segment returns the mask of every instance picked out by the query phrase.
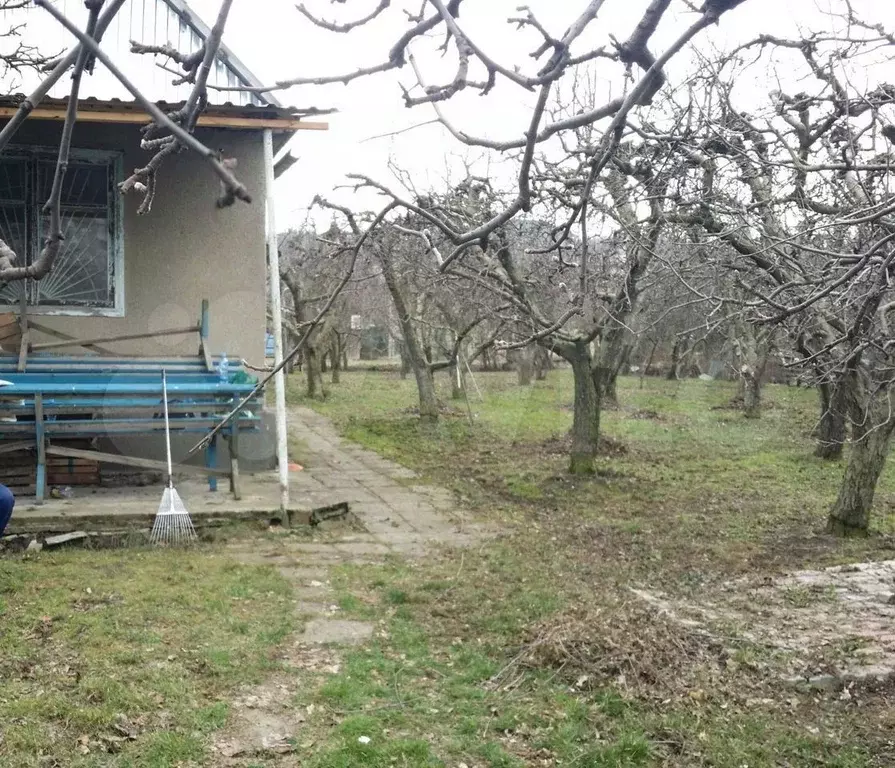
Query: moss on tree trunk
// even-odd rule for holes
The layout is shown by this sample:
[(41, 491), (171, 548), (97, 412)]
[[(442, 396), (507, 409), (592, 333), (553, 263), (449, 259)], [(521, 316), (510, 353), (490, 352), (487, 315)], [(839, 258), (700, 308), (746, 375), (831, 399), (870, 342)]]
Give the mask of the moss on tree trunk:
[(743, 372), (743, 404), (745, 417), (751, 419), (759, 418), (761, 415), (761, 385), (760, 378), (750, 370)]
[(869, 410), (861, 414), (860, 420), (853, 418), (853, 443), (838, 496), (828, 518), (828, 531), (838, 536), (864, 536), (869, 532), (870, 514), (877, 485), (886, 461), (895, 419), (887, 414), (885, 419), (875, 420)]
[(599, 425), (600, 403), (597, 389), (595, 385), (590, 352), (587, 344), (583, 343), (572, 344), (567, 359), (572, 367), (574, 382), (574, 391), (572, 441), (569, 471), (574, 475), (593, 474), (595, 470), (594, 460), (596, 455), (599, 436)]

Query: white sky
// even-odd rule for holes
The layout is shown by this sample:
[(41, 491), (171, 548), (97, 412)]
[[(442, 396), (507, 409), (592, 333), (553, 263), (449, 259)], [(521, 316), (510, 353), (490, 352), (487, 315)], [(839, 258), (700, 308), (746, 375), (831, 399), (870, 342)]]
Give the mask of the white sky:
[[(301, 87), (275, 93), (284, 105), (334, 107), (341, 111), (325, 118), (331, 125), (329, 132), (300, 132), (290, 145), (300, 161), (277, 182), (277, 226), (281, 230), (302, 224), (312, 197), (318, 193), (357, 207), (373, 207), (377, 201), (367, 193), (359, 198), (350, 190), (336, 190), (353, 171), (395, 185), (388, 166), (390, 160), (409, 172), (420, 190), (437, 183), (451, 172), (455, 175), (463, 160), (484, 163), (482, 152), (460, 146), (439, 124), (403, 130), (435, 118), (430, 104), (406, 109), (399, 84), (410, 86), (416, 82), (409, 64), (399, 71), (364, 78), (346, 86)], [(407, 28), (404, 6), (418, 13), (422, 0), (397, 0), (375, 23), (347, 34), (335, 34), (314, 27), (295, 10), (295, 0), (235, 0), (224, 39), (233, 52), (265, 83), (292, 77), (336, 74), (383, 62), (390, 47)], [(720, 27), (701, 34), (695, 45), (727, 47), (765, 33), (794, 37), (800, 30), (825, 30), (831, 27), (830, 10), (842, 7), (841, 0), (749, 0), (723, 17)], [(526, 126), (532, 95), (498, 77), (497, 87), (486, 98), (469, 91), (454, 98), (444, 108), (456, 125), (472, 134), (506, 139), (519, 137)], [(527, 54), (541, 41), (532, 29), (520, 34), (506, 22), (526, 0), (464, 0), (460, 23), (473, 40), (504, 65), (518, 64), (527, 72), (537, 69)], [(607, 33), (626, 39), (649, 0), (608, 0), (575, 52), (580, 53), (608, 41)], [(527, 5), (550, 31), (559, 37), (585, 4), (585, 0), (527, 0)], [(441, 39), (416, 42), (414, 48), (429, 84), (449, 82), (456, 67), (451, 54), (443, 60), (435, 51)], [(657, 53), (698, 17), (680, 0), (674, 1), (650, 47)], [(303, 0), (317, 16), (344, 21), (364, 15), (377, 5), (379, 0), (354, 0), (340, 4), (325, 0)], [(860, 17), (895, 26), (891, 0), (851, 0)], [(604, 61), (595, 65), (606, 97), (622, 88), (618, 65)], [(775, 84), (761, 79), (741, 84), (743, 101), (764, 96)], [(210, 25), (215, 17), (221, 0), (189, 0), (191, 7)], [(690, 69), (690, 52), (683, 53), (668, 70), (672, 83)], [(490, 173), (510, 179), (511, 169), (492, 161)], [(895, 83), (894, 72), (874, 77)], [(316, 217), (324, 225), (329, 216)]]
[[(333, 192), (351, 172), (360, 172), (392, 184), (394, 180), (387, 166), (390, 159), (409, 171), (420, 188), (436, 183), (462, 158), (481, 159), (481, 153), (458, 145), (440, 126), (430, 125), (389, 137), (373, 138), (433, 119), (430, 105), (406, 109), (399, 84), (410, 86), (416, 81), (408, 64), (401, 70), (360, 80), (347, 86), (302, 87), (276, 93), (282, 103), (299, 106), (336, 106), (340, 112), (327, 118), (331, 127), (327, 133), (303, 132), (291, 144), (300, 161), (278, 183), (277, 228), (301, 224), (311, 198), (317, 193), (364, 205), (376, 203), (368, 196), (356, 201), (350, 191)], [(398, 2), (369, 28), (362, 28), (345, 35), (329, 33), (311, 26), (295, 9), (292, 0), (235, 0), (224, 41), (265, 83), (289, 77), (336, 73), (383, 61), (389, 48), (407, 26), (401, 6), (419, 9), (420, 1)], [(724, 16), (720, 26), (697, 39), (701, 47), (715, 40), (719, 45), (748, 40), (763, 32), (782, 36), (795, 35), (798, 29), (828, 29), (832, 23), (826, 13), (840, 4), (835, 0), (750, 0)], [(521, 0), (465, 0), (460, 20), (466, 32), (496, 60), (532, 69), (528, 54), (538, 39), (534, 32), (517, 33), (505, 20), (516, 13)], [(471, 133), (510, 138), (518, 136), (524, 128), (531, 96), (503, 79), (488, 97), (462, 93), (445, 107), (452, 120)], [(589, 41), (599, 45), (610, 30), (621, 40), (628, 36), (648, 0), (608, 0), (591, 31)], [(546, 27), (559, 36), (584, 5), (583, 0), (528, 0), (527, 4)], [(441, 61), (432, 54), (438, 43), (430, 40), (415, 46), (429, 83), (444, 82), (453, 76), (453, 60)], [(676, 1), (650, 47), (656, 52), (697, 17)], [(324, 18), (347, 20), (345, 5), (357, 16), (376, 6), (376, 0), (357, 0), (343, 5), (324, 0), (304, 0), (309, 9)], [(868, 18), (886, 21), (892, 0), (852, 0), (856, 11)], [(191, 5), (211, 22), (218, 0), (191, 0)], [(607, 73), (606, 89), (619, 88), (616, 64), (600, 63)], [(672, 77), (690, 63), (686, 53), (671, 70)]]

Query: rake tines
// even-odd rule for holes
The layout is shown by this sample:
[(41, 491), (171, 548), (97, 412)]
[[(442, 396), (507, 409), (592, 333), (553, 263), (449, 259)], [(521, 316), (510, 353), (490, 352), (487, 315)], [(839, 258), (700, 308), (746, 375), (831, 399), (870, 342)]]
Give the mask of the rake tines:
[(163, 369), (162, 374), (165, 429), (168, 477), (167, 484), (150, 535), (150, 542), (154, 544), (170, 544), (187, 543), (196, 539), (197, 535), (189, 514), (182, 500), (173, 485), (173, 473), (171, 452), (166, 373)]
[(181, 498), (173, 485), (169, 485), (164, 491), (162, 500), (150, 534), (150, 542), (154, 544), (177, 544), (196, 540), (197, 535), (189, 514)]

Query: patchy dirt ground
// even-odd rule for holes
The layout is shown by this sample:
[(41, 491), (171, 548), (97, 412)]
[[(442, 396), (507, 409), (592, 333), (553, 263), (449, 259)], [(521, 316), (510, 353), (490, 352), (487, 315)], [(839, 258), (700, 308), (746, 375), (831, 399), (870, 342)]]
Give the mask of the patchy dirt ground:
[(696, 601), (669, 598), (661, 593), (638, 590), (633, 591), (647, 603), (673, 616), (689, 626), (704, 626), (716, 637), (739, 637), (775, 654), (785, 682), (819, 689), (841, 689), (855, 683), (877, 685), (895, 678), (895, 560), (887, 560), (800, 571), (775, 579), (739, 579), (725, 584), (716, 592)]

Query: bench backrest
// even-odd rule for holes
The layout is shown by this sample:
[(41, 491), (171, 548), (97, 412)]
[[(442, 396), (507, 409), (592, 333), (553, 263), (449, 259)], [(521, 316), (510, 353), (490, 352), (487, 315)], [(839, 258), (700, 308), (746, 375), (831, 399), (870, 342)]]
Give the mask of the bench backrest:
[[(205, 406), (204, 411), (224, 411), (234, 399), (243, 397), (251, 392), (253, 385), (248, 376), (239, 376), (243, 369), (238, 364), (230, 369), (230, 377), (243, 379), (239, 382), (221, 382), (217, 371), (209, 371), (201, 360), (189, 358), (111, 358), (95, 356), (74, 357), (33, 355), (25, 373), (15, 370), (17, 359), (9, 355), (0, 355), (0, 376), (13, 385), (0, 389), (0, 412), (22, 412), (23, 407), (33, 406), (35, 395), (43, 395), (46, 412), (56, 408), (94, 408), (100, 411), (111, 408), (146, 407), (159, 402), (162, 394), (162, 370), (166, 371), (169, 400), (188, 402)], [(252, 401), (253, 408), (261, 402), (259, 398)]]

